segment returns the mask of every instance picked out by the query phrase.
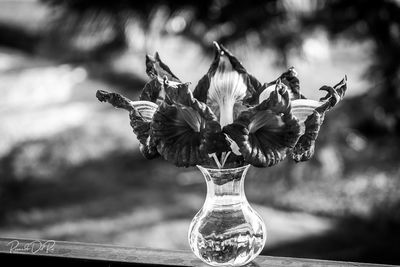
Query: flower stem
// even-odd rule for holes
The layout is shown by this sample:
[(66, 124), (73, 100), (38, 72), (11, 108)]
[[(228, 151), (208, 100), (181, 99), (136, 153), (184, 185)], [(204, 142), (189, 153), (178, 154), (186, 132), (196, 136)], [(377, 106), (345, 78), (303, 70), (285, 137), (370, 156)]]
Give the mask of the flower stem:
[(209, 156), (213, 158), (218, 168), (221, 169), (223, 168), (228, 158), (231, 153), (231, 151), (227, 151), (229, 152), (222, 152), (221, 157), (219, 160), (216, 154), (216, 153), (209, 154)]
[(231, 153), (231, 151), (226, 152), (228, 153), (224, 152), (223, 153), (221, 158), (222, 160), (222, 166), (223, 168), (228, 158)]
[(221, 169), (222, 167), (215, 153), (212, 153), (211, 155), (213, 158), (218, 168)]

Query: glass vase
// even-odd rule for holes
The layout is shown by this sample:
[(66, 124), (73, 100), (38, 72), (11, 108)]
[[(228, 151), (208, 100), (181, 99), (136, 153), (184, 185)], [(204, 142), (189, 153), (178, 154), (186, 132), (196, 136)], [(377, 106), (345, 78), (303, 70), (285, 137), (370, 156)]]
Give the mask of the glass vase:
[(203, 206), (193, 219), (190, 225), (188, 234), (189, 244), (195, 255), (207, 264), (215, 266), (241, 266), (246, 264), (253, 260), (262, 250), (264, 246), (266, 238), (266, 232), (265, 225), (261, 217), (250, 206), (246, 198), (244, 190), (244, 183), (245, 177), (250, 165), (229, 169), (213, 169), (197, 166), (205, 177), (207, 188), (207, 193), (205, 202)]

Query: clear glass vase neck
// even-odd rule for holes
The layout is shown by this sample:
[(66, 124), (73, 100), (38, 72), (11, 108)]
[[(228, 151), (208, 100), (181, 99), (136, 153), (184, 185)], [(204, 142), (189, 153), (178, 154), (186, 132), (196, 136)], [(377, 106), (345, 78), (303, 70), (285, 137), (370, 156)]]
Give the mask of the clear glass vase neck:
[(200, 170), (205, 178), (207, 185), (207, 193), (206, 202), (211, 203), (215, 205), (231, 205), (237, 203), (242, 203), (247, 201), (244, 190), (244, 183), (245, 177), (250, 165), (245, 166), (236, 168), (228, 169), (214, 169), (198, 166)]

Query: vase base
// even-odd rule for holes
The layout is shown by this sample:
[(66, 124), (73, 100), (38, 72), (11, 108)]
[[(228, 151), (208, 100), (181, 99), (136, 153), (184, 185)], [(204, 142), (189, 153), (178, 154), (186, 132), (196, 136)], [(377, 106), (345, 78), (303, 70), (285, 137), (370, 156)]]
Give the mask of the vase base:
[(253, 260), (261, 251), (264, 245), (264, 239), (262, 235), (252, 235), (248, 233), (238, 234), (225, 238), (216, 235), (206, 238), (197, 238), (197, 251), (193, 251), (201, 260), (210, 265), (215, 266), (241, 266)]

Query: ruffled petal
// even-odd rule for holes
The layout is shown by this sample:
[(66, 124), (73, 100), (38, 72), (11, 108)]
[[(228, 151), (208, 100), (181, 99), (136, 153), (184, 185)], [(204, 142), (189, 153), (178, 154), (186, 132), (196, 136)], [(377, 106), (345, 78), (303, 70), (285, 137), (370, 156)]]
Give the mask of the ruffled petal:
[(300, 134), (302, 134), (293, 150), (289, 154), (292, 159), (297, 162), (310, 160), (309, 159), (314, 155), (315, 143), (326, 112), (335, 106), (344, 96), (347, 89), (347, 77), (345, 76), (340, 82), (333, 87), (327, 86), (320, 87), (320, 90), (326, 91), (327, 95), (318, 101), (302, 99), (292, 101), (292, 108), (294, 116), (298, 118), (302, 129)]
[(313, 113), (306, 118), (305, 123), (305, 131), (303, 135), (299, 139), (293, 150), (289, 153), (292, 159), (296, 162), (306, 161), (310, 159), (314, 154), (315, 142), (318, 136), (319, 131), (324, 119), (324, 115), (317, 112), (318, 111), (313, 111)]
[(126, 110), (135, 115), (139, 119), (146, 122), (150, 122), (158, 106), (152, 102), (148, 101), (133, 101), (117, 93), (112, 93), (102, 90), (97, 90), (96, 96), (100, 102), (107, 102), (117, 108), (121, 108)]
[(326, 112), (335, 106), (343, 99), (345, 94), (347, 90), (347, 76), (345, 76), (341, 81), (332, 88), (332, 87), (328, 86), (324, 86), (319, 89), (320, 90), (325, 91), (327, 92), (326, 96), (321, 98), (320, 101), (325, 103), (319, 107), (317, 111), (320, 113)]
[(114, 106), (114, 107), (124, 109), (130, 112), (133, 108), (134, 110), (133, 102), (135, 102), (131, 100), (126, 97), (121, 95), (117, 93), (111, 93), (104, 90), (97, 90), (96, 95), (97, 99), (101, 102), (107, 102)]
[(165, 91), (167, 103), (171, 104), (175, 104), (187, 106), (190, 106), (195, 99), (194, 99), (192, 94), (189, 88), (190, 83), (173, 83), (168, 80), (166, 76), (165, 78), (164, 76), (163, 85)]
[(291, 99), (296, 99), (305, 98), (301, 95), (300, 90), (300, 82), (297, 76), (297, 73), (294, 67), (290, 67), (286, 72), (282, 73), (280, 77), (279, 78), (282, 82), (283, 83), (288, 87), (290, 91)]
[(340, 100), (342, 100), (347, 89), (346, 80), (347, 82), (347, 77), (346, 77), (333, 87), (327, 86), (323, 86), (318, 90), (326, 91), (327, 95), (318, 101), (309, 99), (300, 99), (292, 100), (292, 111), (294, 116), (299, 120), (301, 127), (301, 132), (304, 133), (305, 129), (305, 121), (314, 111), (318, 111), (321, 115), (322, 114), (334, 107)]
[(193, 96), (198, 100), (205, 103), (207, 100), (208, 88), (209, 90), (210, 84), (210, 79), (209, 74), (213, 64), (212, 64), (208, 73), (201, 78), (198, 83), (193, 92)]
[(255, 102), (254, 94), (262, 87), (261, 83), (254, 77), (248, 74), (245, 69), (236, 57), (231, 52), (221, 45), (214, 42), (216, 52), (214, 60), (207, 74), (200, 80), (193, 93), (194, 97), (199, 100), (206, 103), (212, 110), (219, 119), (221, 126), (224, 126), (232, 122), (245, 107), (247, 105)]
[[(265, 89), (262, 90), (258, 98), (258, 101), (256, 102), (260, 103), (266, 100), (270, 97), (271, 93), (275, 91), (276, 84), (275, 81), (264, 85)], [(291, 99), (290, 91), (289, 94), (289, 95)]]
[(152, 79), (150, 82), (146, 83), (139, 97), (140, 100), (146, 101), (150, 101), (154, 103), (158, 103), (164, 100), (165, 96), (163, 93), (164, 92), (162, 86), (162, 84), (156, 79)]
[(157, 79), (161, 81), (165, 77), (166, 77), (171, 81), (180, 82), (179, 78), (175, 75), (174, 75), (170, 69), (166, 64), (162, 62), (158, 53), (156, 52), (154, 56), (146, 55), (146, 72), (151, 79)]
[(166, 78), (172, 83), (180, 83), (179, 78), (172, 73), (170, 69), (166, 64), (162, 62), (158, 53), (156, 52), (154, 56), (146, 55), (146, 72), (151, 79), (151, 81), (147, 83), (143, 89), (139, 98), (140, 100), (144, 100), (149, 101), (160, 104), (161, 102), (165, 100), (165, 91), (163, 85), (163, 79)]
[(266, 167), (274, 165), (285, 158), (287, 150), (294, 147), (299, 137), (300, 127), (296, 118), (292, 115), (290, 101), (288, 92), (278, 84), (276, 89), (269, 98), (257, 106), (241, 113), (234, 123), (225, 126), (223, 130), (230, 138), (236, 142), (246, 162), (258, 167)]
[[(165, 78), (164, 85), (166, 93), (166, 98), (170, 100), (171, 104), (164, 102), (155, 114), (151, 126), (154, 137), (157, 143), (158, 152), (167, 160), (172, 162), (178, 166), (193, 166), (204, 163), (208, 160), (208, 153), (214, 149), (214, 141), (221, 145), (217, 138), (221, 134), (221, 129), (216, 119), (216, 117), (208, 106), (194, 98), (186, 83), (172, 84)], [(214, 138), (213, 142), (209, 141)]]
[(258, 96), (266, 87), (266, 86), (260, 83), (257, 78), (249, 74), (248, 73), (246, 83), (248, 92), (247, 96), (243, 101), (244, 104), (249, 105), (255, 105), (261, 102), (258, 101)]
[(292, 101), (292, 112), (294, 116), (298, 119), (301, 127), (301, 134), (304, 134), (305, 130), (305, 122), (308, 116), (310, 116), (316, 109), (317, 108), (324, 104), (323, 102), (307, 99), (298, 99)]
[[(157, 150), (155, 141), (151, 133), (151, 127), (150, 129), (151, 122), (157, 108), (156, 107), (153, 111), (148, 110), (144, 112), (139, 109), (133, 109), (129, 114), (130, 120), (130, 124), (140, 143), (140, 150), (144, 157), (148, 159), (152, 159), (158, 157), (159, 155)], [(154, 112), (150, 118), (149, 116), (151, 112)], [(144, 116), (141, 114), (147, 114), (148, 114)], [(140, 102), (145, 102), (143, 101), (137, 101)]]
[(190, 83), (172, 83), (166, 79), (164, 79), (164, 85), (166, 93), (167, 99), (169, 99), (171, 104), (187, 106), (192, 108), (198, 112), (206, 121), (214, 121), (217, 119), (215, 115), (209, 107), (204, 103), (200, 101), (193, 97), (193, 93), (190, 91), (189, 86)]
[(269, 97), (272, 91), (274, 91), (275, 86), (278, 82), (278, 81), (283, 83), (283, 84), (287, 86), (290, 98), (292, 100), (305, 98), (300, 92), (300, 82), (297, 76), (297, 73), (294, 67), (290, 67), (287, 71), (283, 73), (275, 80), (271, 82), (265, 84), (263, 90), (260, 91), (258, 102), (260, 103)]
[(158, 157), (159, 155), (156, 148), (156, 144), (151, 133), (150, 125), (158, 106), (152, 102), (146, 101), (134, 101), (133, 103), (134, 109), (131, 110), (129, 114), (130, 120), (130, 124), (140, 143), (140, 150), (144, 157), (148, 159), (152, 159)]
[(164, 82), (164, 86), (166, 90), (167, 98), (171, 100), (171, 102), (177, 105), (182, 105), (191, 107), (199, 113), (204, 119), (204, 125), (202, 128), (204, 135), (204, 141), (202, 146), (208, 154), (226, 152), (224, 151), (229, 151), (229, 144), (221, 130), (221, 126), (217, 120), (217, 117), (207, 105), (194, 98), (192, 93), (188, 88), (189, 83), (174, 84), (170, 85), (169, 81), (165, 80)]
[(154, 137), (157, 142), (157, 150), (164, 158), (179, 167), (184, 166), (186, 167), (201, 164), (207, 159), (207, 154), (200, 149), (202, 142), (201, 126), (204, 122), (199, 113), (190, 107), (187, 107), (175, 105), (170, 105), (163, 103), (155, 114), (151, 126)]
[(115, 107), (124, 109), (129, 111), (130, 123), (134, 133), (135, 133), (140, 143), (140, 150), (147, 159), (151, 159), (159, 156), (154, 142), (152, 139), (151, 134), (150, 124), (155, 113), (158, 107), (155, 103), (148, 101), (133, 101), (119, 94), (115, 93), (111, 93), (101, 90), (97, 90), (96, 97), (102, 102), (107, 102), (111, 104)]

